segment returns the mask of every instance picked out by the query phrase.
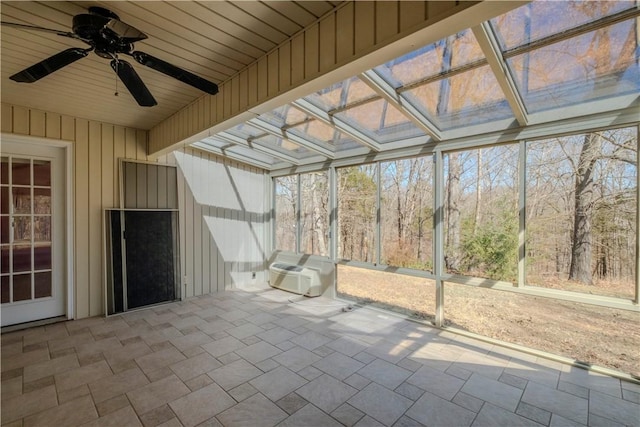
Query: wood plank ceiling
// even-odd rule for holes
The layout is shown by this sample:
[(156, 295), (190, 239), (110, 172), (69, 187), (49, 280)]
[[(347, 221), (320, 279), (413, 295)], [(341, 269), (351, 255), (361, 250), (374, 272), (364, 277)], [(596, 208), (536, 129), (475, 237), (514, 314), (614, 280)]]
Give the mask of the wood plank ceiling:
[[(335, 8), (341, 1), (325, 1), (89, 1), (62, 2), (2, 1), (0, 8), (3, 21), (39, 26), (64, 31), (71, 31), (72, 17), (77, 14), (86, 13), (89, 6), (101, 6), (118, 14), (121, 20), (147, 34), (148, 39), (135, 43), (135, 49), (150, 54), (219, 84), (322, 16)], [(34, 83), (17, 83), (10, 80), (9, 76), (69, 47), (87, 47), (80, 41), (48, 33), (1, 26), (1, 101), (6, 103), (148, 130), (204, 93), (128, 58), (159, 104), (153, 107), (140, 107), (117, 79), (107, 60), (92, 54)]]

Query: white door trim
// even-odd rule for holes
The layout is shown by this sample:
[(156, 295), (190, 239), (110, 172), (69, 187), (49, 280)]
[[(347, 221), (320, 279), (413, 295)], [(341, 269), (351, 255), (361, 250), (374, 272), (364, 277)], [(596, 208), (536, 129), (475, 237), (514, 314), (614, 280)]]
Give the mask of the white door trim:
[(74, 207), (75, 195), (74, 190), (75, 186), (74, 173), (75, 168), (74, 159), (74, 145), (72, 142), (46, 138), (20, 135), (7, 133), (0, 133), (0, 152), (1, 152), (2, 141), (24, 144), (53, 146), (63, 148), (65, 152), (65, 173), (66, 187), (65, 216), (66, 238), (65, 243), (66, 249), (65, 253), (66, 259), (65, 277), (67, 282), (66, 297), (67, 295), (66, 308), (66, 316), (69, 320), (74, 319), (75, 315), (74, 304), (75, 288), (74, 265), (75, 260), (74, 241)]

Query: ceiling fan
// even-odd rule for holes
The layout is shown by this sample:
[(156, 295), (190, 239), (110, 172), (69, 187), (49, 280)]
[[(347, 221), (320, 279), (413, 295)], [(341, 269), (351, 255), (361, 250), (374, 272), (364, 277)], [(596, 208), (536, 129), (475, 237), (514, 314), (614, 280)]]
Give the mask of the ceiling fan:
[(11, 76), (10, 79), (17, 82), (32, 83), (86, 56), (92, 51), (100, 57), (111, 60), (111, 67), (140, 106), (155, 106), (157, 102), (130, 63), (120, 58), (119, 53), (130, 56), (139, 63), (212, 95), (218, 93), (218, 85), (192, 73), (146, 53), (134, 50), (133, 43), (146, 39), (147, 35), (135, 28), (121, 21), (117, 14), (105, 8), (94, 6), (88, 9), (88, 13), (74, 15), (72, 23), (72, 33), (41, 27), (1, 21), (1, 24), (23, 29), (48, 32), (61, 36), (76, 39), (88, 44), (89, 48), (68, 48)]

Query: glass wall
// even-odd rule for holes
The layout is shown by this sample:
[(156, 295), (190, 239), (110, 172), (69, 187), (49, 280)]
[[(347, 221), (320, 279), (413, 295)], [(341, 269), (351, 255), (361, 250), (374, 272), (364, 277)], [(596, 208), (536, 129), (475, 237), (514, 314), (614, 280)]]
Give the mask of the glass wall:
[(539, 297), (510, 292), (502, 292), (480, 287), (462, 285), (446, 282), (445, 287), (445, 324), (480, 335), (567, 357), (583, 363), (602, 366), (639, 376), (640, 372), (640, 354), (637, 350), (640, 339), (640, 332), (638, 328), (638, 314), (630, 311)]
[(530, 285), (633, 299), (635, 293), (637, 218), (637, 155), (638, 145), (636, 128), (625, 128), (555, 138), (527, 143), (526, 218), (527, 242), (527, 267), (526, 282)]
[(414, 158), (380, 163), (381, 177), (381, 200), (380, 204), (381, 218), (381, 240), (382, 244), (381, 263), (387, 265), (432, 271), (433, 267), (432, 259), (433, 241), (433, 163), (432, 156), (424, 156)]
[(301, 195), (301, 237), (300, 252), (308, 254), (328, 256), (329, 208), (329, 198), (328, 175), (326, 171), (324, 172), (317, 172), (300, 175)]
[(376, 245), (377, 199), (376, 164), (363, 165), (338, 169), (338, 186), (337, 190), (338, 204), (338, 258), (373, 263), (377, 262)]
[(296, 251), (296, 226), (297, 222), (296, 217), (297, 191), (297, 176), (284, 176), (286, 177), (275, 178), (274, 182), (275, 192), (275, 247), (280, 250), (294, 252)]
[(339, 297), (350, 300), (363, 305), (368, 305), (400, 313), (415, 319), (433, 321), (435, 310), (435, 281), (430, 279), (400, 275), (395, 273), (354, 267), (345, 265), (337, 265), (337, 292)]
[(462, 274), (476, 277), (513, 282), (517, 282), (518, 253), (518, 144), (500, 146), (450, 153), (444, 156), (445, 184), (444, 216), (445, 220), (445, 246), (444, 255), (446, 271), (453, 274)]
[[(279, 250), (325, 256), (328, 255), (329, 221), (329, 196), (328, 175), (326, 171), (274, 178), (275, 194), (275, 248)], [(297, 242), (298, 236), (297, 229), (300, 229), (300, 242)], [(301, 193), (298, 201), (298, 191)]]

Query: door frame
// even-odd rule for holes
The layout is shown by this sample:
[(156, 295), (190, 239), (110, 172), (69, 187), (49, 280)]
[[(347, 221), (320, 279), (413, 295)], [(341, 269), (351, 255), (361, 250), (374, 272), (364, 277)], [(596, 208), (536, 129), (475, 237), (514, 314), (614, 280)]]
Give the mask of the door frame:
[(75, 285), (74, 266), (75, 260), (74, 233), (75, 205), (74, 207), (75, 195), (74, 191), (75, 185), (74, 174), (75, 168), (74, 161), (74, 146), (73, 142), (54, 139), (13, 134), (9, 133), (0, 133), (0, 141), (39, 146), (50, 146), (64, 149), (65, 173), (65, 226), (66, 230), (65, 241), (65, 265), (66, 295), (66, 313), (65, 315), (68, 320), (74, 319), (75, 313), (74, 307)]

